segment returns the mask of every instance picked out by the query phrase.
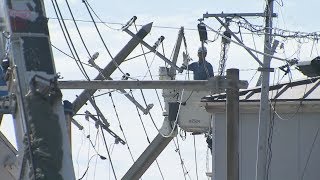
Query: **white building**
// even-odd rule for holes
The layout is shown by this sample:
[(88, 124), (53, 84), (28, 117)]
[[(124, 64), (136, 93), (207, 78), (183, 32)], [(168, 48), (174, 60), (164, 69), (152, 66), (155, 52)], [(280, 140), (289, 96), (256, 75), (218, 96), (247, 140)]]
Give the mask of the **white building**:
[[(315, 78), (283, 84), (270, 87), (271, 111), (271, 126), (272, 134), (269, 138), (270, 142), (271, 153), (269, 157), (271, 160), (268, 173), (270, 180), (320, 180), (320, 139), (319, 135), (320, 123), (320, 78)], [(240, 91), (240, 97), (239, 152), (239, 171), (241, 180), (251, 180), (255, 179), (257, 152), (258, 127), (260, 98), (260, 88)], [(202, 101), (208, 112), (213, 113), (213, 179), (216, 180), (226, 180), (226, 123), (225, 94), (205, 97)]]

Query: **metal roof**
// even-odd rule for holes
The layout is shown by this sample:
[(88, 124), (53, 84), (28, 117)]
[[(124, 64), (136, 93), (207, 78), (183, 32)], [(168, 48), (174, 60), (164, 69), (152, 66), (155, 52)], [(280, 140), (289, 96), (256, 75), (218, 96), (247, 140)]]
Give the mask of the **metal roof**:
[[(320, 88), (317, 87), (320, 85), (320, 76), (317, 77), (304, 79), (305, 80), (299, 80), (270, 86), (269, 96), (270, 100), (285, 101), (320, 101)], [(240, 90), (239, 95), (239, 99), (244, 102), (249, 101), (260, 101), (261, 91), (261, 86), (249, 89)], [(225, 101), (226, 97), (226, 93), (221, 93), (223, 94), (218, 94), (204, 97), (201, 102), (214, 102)]]

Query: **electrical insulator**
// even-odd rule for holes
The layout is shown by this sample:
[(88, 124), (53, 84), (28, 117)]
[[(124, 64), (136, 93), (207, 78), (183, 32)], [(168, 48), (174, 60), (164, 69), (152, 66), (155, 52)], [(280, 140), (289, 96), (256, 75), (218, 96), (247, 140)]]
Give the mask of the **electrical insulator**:
[(206, 41), (208, 39), (207, 36), (207, 32), (206, 27), (204, 23), (199, 23), (197, 27), (198, 27), (198, 28), (200, 39), (201, 42)]
[(231, 35), (232, 34), (228, 31), (226, 31), (222, 34), (224, 35), (222, 38), (222, 42), (225, 43), (230, 43)]

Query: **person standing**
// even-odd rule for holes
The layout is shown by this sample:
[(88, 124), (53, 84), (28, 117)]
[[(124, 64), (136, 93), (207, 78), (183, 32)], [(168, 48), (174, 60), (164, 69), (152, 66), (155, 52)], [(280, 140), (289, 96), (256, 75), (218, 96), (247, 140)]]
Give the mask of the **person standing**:
[[(188, 61), (185, 61), (186, 58), (187, 60), (187, 57), (184, 57), (184, 63), (183, 64), (181, 67), (181, 71), (180, 72), (181, 74), (184, 69), (190, 70), (188, 71), (193, 71), (194, 80), (206, 80), (214, 76), (213, 72), (213, 68), (211, 64), (210, 63), (206, 61), (207, 50), (206, 47), (203, 46), (198, 49), (198, 62), (194, 62), (188, 65)], [(186, 56), (185, 53), (184, 56)]]

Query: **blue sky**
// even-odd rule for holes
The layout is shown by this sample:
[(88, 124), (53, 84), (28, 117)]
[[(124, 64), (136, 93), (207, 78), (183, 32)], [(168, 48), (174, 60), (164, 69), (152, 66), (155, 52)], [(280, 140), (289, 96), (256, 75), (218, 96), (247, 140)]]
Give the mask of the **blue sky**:
[[(252, 0), (238, 1), (234, 0), (214, 1), (205, 0), (201, 1), (166, 0), (158, 1), (142, 0), (130, 1), (88, 0), (95, 11), (104, 21), (115, 23), (126, 23), (133, 15), (138, 17), (137, 24), (142, 25), (153, 21), (155, 26), (145, 40), (152, 45), (161, 35), (165, 36), (164, 47), (165, 54), (169, 58), (177, 37), (179, 27), (184, 26), (186, 29), (185, 33), (190, 55), (196, 61), (196, 50), (199, 46), (198, 32), (194, 30), (203, 13), (219, 13), (264, 12), (265, 1)], [(315, 14), (320, 3), (316, 0), (312, 0), (307, 3), (296, 0), (283, 1), (279, 0), (275, 5), (275, 11), (280, 16), (274, 20), (274, 26), (283, 29), (289, 29), (295, 31), (314, 32), (320, 30), (320, 23), (316, 22)], [(113, 93), (120, 120), (134, 155), (135, 159), (141, 154), (148, 144), (134, 106), (120, 93)], [(95, 137), (96, 130), (93, 124), (84, 120), (84, 116), (75, 116), (75, 119), (85, 126), (85, 131), (80, 131), (73, 127), (73, 155), (76, 178), (81, 177), (87, 167), (88, 159), (95, 153), (85, 136), (90, 134), (92, 138)], [(231, 44), (228, 57), (227, 68), (241, 68), (240, 78), (246, 80), (253, 79), (250, 85), (254, 85), (258, 77), (256, 70), (258, 65), (248, 54), (244, 49), (234, 44)], [(91, 53), (100, 52), (97, 64), (103, 67), (110, 62), (110, 58), (103, 47), (92, 24), (79, 22), (80, 30)], [(164, 174), (165, 179), (184, 179), (182, 174), (179, 159), (172, 142), (158, 159)], [(301, 44), (294, 40), (285, 41), (279, 38), (286, 48), (279, 51), (275, 56), (297, 58), (304, 60), (309, 60), (317, 55), (316, 49), (318, 44), (311, 51), (312, 42)], [(57, 70), (66, 80), (85, 79), (75, 65), (74, 61), (57, 51), (53, 50)], [(131, 39), (126, 33), (110, 29), (100, 23), (99, 27), (108, 47), (113, 55), (117, 54), (120, 49)], [(121, 145), (113, 145), (113, 139), (107, 135), (108, 145), (114, 147), (112, 157), (119, 180), (130, 166), (132, 162), (126, 147)], [(196, 180), (193, 143), (193, 137), (188, 133), (187, 139), (183, 142), (179, 136), (181, 152), (191, 178)], [(108, 162), (94, 158), (90, 163), (90, 167), (85, 179), (113, 179)], [(107, 95), (97, 98), (98, 106), (103, 110), (104, 114), (110, 121), (111, 127), (118, 135), (122, 136), (110, 99)], [(196, 136), (199, 174), (199, 179), (205, 179), (206, 165), (206, 159), (212, 159), (208, 156), (204, 135)], [(122, 64), (121, 68), (126, 72), (130, 73), (132, 77), (141, 78), (148, 72), (143, 57)], [(59, 26), (56, 20), (50, 19), (49, 24), (51, 39), (53, 44), (69, 53), (68, 49), (64, 40)], [(208, 60), (213, 66), (217, 73), (220, 51), (220, 36), (217, 41), (208, 44)], [(162, 124), (162, 111), (155, 95), (154, 91), (145, 91), (146, 98), (149, 103), (154, 103), (155, 107), (151, 111), (158, 126)], [(87, 63), (88, 57), (80, 41), (72, 22), (68, 20), (67, 24), (82, 61)], [(69, 0), (76, 19), (89, 20), (88, 14), (81, 0)], [(252, 36), (244, 32), (243, 38), (245, 43), (252, 48), (256, 47), (258, 51), (263, 51), (263, 36)], [(150, 64), (152, 61), (151, 71), (156, 80), (159, 67), (165, 65), (160, 59), (148, 53), (147, 58)], [(155, 164), (147, 171), (143, 179), (152, 179), (156, 180), (161, 179)], [(148, 116), (142, 116), (151, 140), (157, 133)], [(66, 90), (63, 98), (73, 101), (80, 90)], [(45, 1), (47, 17), (55, 17), (52, 6), (51, 1)], [(70, 18), (64, 0), (58, 0), (61, 9), (66, 18)], [(205, 23), (216, 30), (221, 26), (213, 19), (206, 19)], [(101, 138), (97, 142), (99, 146), (98, 151), (106, 157), (106, 153)], [(86, 67), (89, 75), (92, 79), (97, 75), (97, 71), (92, 68)], [(139, 90), (132, 91), (139, 102), (144, 103)], [(263, 19), (248, 18), (254, 24), (263, 25)], [(111, 77), (115, 79), (120, 79), (122, 75), (120, 71), (116, 71)], [(273, 59), (272, 66), (278, 67), (284, 64)], [(137, 47), (130, 57), (141, 53), (141, 48)], [(293, 71), (293, 78), (303, 78), (299, 72)], [(88, 105), (81, 109), (80, 113), (87, 109), (93, 112), (93, 108)], [(8, 128), (2, 125), (2, 129), (11, 137)], [(115, 29), (122, 26), (115, 24), (107, 24)], [(209, 32), (209, 39), (214, 39), (215, 33)], [(184, 75), (179, 75), (177, 79), (184, 79)], [(178, 60), (179, 66), (182, 62), (181, 56)], [(136, 31), (132, 26), (129, 30)], [(159, 28), (159, 26), (172, 28)], [(286, 76), (283, 80), (289, 80)], [(98, 93), (107, 92), (102, 90)], [(9, 124), (10, 120), (4, 121)], [(146, 79), (151, 79), (147, 75)]]

